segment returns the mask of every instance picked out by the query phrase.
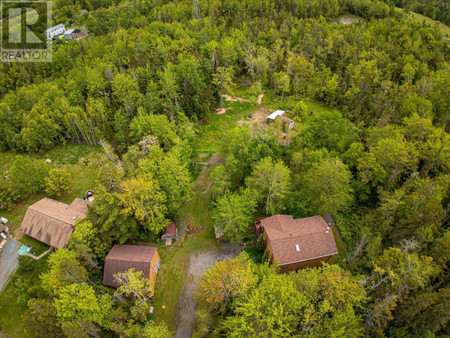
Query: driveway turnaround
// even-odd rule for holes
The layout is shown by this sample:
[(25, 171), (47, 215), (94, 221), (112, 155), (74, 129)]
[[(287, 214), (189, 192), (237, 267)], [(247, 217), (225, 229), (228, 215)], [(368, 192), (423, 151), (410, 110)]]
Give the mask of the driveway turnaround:
[(0, 269), (0, 293), (4, 287), (7, 283), (10, 277), (15, 271), (18, 265), (18, 256), (17, 251), (23, 246), (18, 242), (10, 238), (5, 245), (1, 254)]

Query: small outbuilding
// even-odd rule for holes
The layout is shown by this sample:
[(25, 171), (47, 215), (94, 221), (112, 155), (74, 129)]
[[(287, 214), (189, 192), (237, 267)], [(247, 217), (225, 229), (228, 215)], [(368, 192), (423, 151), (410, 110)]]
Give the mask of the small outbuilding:
[(62, 248), (66, 246), (69, 237), (73, 232), (76, 222), (85, 218), (87, 211), (87, 206), (88, 202), (77, 197), (70, 205), (48, 198), (43, 198), (28, 208), (21, 225), (20, 231), (29, 236), (52, 247), (58, 248)]
[(167, 226), (164, 230), (160, 238), (166, 241), (166, 245), (171, 245), (173, 240), (177, 238), (177, 228), (175, 223), (171, 220)]
[(108, 254), (105, 259), (103, 279), (103, 283), (104, 285), (116, 288), (119, 286), (114, 277), (115, 274), (125, 272), (133, 267), (137, 271), (142, 271), (144, 277), (150, 280), (151, 293), (153, 296), (156, 282), (156, 278), (160, 264), (160, 258), (156, 247), (129, 245), (115, 245)]
[(280, 110), (276, 110), (276, 111), (270, 114), (267, 118), (267, 122), (269, 123), (274, 121), (277, 119), (281, 119), (284, 127), (286, 125), (290, 126), (288, 127), (293, 129), (294, 121), (286, 117), (285, 116), (285, 111)]

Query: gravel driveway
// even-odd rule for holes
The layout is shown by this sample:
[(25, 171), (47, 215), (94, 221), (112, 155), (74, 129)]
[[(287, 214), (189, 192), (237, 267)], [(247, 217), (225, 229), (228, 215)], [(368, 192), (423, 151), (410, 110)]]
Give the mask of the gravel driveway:
[(14, 240), (10, 238), (7, 242), (3, 248), (1, 256), (0, 267), (0, 293), (8, 281), (10, 276), (13, 274), (17, 267), (18, 263), (18, 255), (17, 253), (21, 246), (21, 244)]
[(193, 293), (196, 287), (195, 280), (198, 277), (202, 276), (215, 262), (227, 260), (236, 257), (241, 250), (239, 245), (227, 244), (220, 244), (220, 251), (210, 251), (191, 255), (189, 268), (185, 280), (184, 287), (181, 289), (177, 307), (177, 316), (176, 320), (177, 326), (177, 332), (174, 338), (189, 338), (192, 336), (195, 326), (196, 319), (195, 310), (196, 309), (195, 302), (193, 298)]

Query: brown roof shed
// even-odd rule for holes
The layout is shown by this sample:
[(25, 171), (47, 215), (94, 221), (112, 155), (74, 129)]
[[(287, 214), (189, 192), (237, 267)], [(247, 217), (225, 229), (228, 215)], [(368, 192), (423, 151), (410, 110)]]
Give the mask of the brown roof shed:
[(136, 271), (142, 271), (145, 278), (150, 278), (150, 270), (153, 257), (157, 251), (157, 247), (129, 245), (115, 245), (108, 254), (105, 259), (103, 279), (103, 284), (108, 286), (115, 287), (119, 286), (114, 278), (115, 274), (124, 272), (132, 268)]
[(272, 250), (273, 258), (279, 261), (279, 265), (283, 265), (310, 260), (333, 255), (338, 253), (332, 230), (321, 216), (316, 216), (299, 219), (295, 219), (290, 215), (275, 215), (261, 220), (262, 225), (268, 236)]
[(161, 239), (163, 239), (172, 238), (172, 239), (177, 237), (177, 230), (176, 225), (171, 219), (170, 222), (165, 229), (162, 235), (161, 234)]
[(57, 248), (63, 248), (67, 243), (69, 237), (73, 231), (76, 221), (86, 218), (87, 206), (87, 202), (81, 199), (77, 198), (69, 205), (49, 198), (43, 198), (28, 208), (21, 225), (20, 230), (21, 232), (42, 242), (50, 246)]

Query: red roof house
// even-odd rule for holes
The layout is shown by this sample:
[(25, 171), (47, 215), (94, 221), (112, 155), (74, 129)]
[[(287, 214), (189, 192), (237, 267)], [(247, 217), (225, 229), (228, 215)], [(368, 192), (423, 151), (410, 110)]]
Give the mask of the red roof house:
[(333, 255), (337, 254), (338, 251), (331, 228), (321, 216), (316, 216), (299, 219), (295, 219), (290, 215), (276, 215), (270, 217), (264, 218), (255, 223), (256, 231), (263, 234), (266, 247), (269, 252), (269, 259), (271, 263), (277, 262), (280, 268), (280, 272), (286, 272), (306, 267), (312, 267), (319, 266)]

